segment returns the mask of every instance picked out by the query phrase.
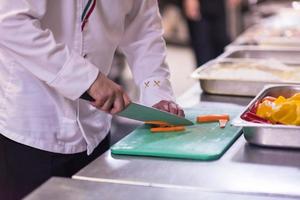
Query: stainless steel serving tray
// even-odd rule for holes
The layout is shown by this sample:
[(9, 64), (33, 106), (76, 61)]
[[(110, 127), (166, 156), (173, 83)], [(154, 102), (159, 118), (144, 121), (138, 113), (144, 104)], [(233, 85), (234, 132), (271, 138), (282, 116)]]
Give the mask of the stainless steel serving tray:
[(230, 48), (241, 47), (254, 46), (254, 47), (263, 45), (257, 42), (257, 41), (252, 38), (254, 37), (250, 37), (249, 34), (251, 34), (252, 31), (253, 33), (253, 28), (254, 30), (256, 26), (255, 26), (248, 28), (246, 31), (241, 34), (233, 41), (228, 45), (224, 48), (227, 50), (232, 49)]
[(259, 39), (258, 38), (257, 43), (260, 45), (280, 46), (295, 47), (299, 47), (300, 43), (300, 38), (295, 38), (297, 37), (292, 38), (282, 37), (263, 37)]
[(282, 125), (262, 124), (245, 121), (240, 117), (244, 114), (253, 106), (256, 101), (259, 101), (266, 96), (271, 96), (276, 97), (280, 96), (289, 97), (296, 93), (300, 93), (300, 85), (271, 85), (262, 90), (249, 104), (241, 114), (233, 120), (232, 124), (235, 126), (242, 127), (245, 139), (250, 143), (262, 146), (276, 147), (289, 148), (300, 148), (300, 126)]
[(231, 47), (242, 46), (254, 46), (265, 47), (286, 48), (298, 48), (300, 45), (300, 38), (298, 37), (289, 38), (287, 37), (277, 37), (273, 36), (269, 37), (265, 36), (265, 37), (260, 36), (262, 37), (256, 36), (258, 37), (250, 36), (248, 35), (250, 34), (244, 33), (236, 38), (232, 43), (227, 46), (226, 45), (226, 49), (230, 49)]
[(229, 48), (228, 51), (227, 51), (220, 55), (217, 59), (241, 59), (254, 60), (271, 59), (275, 59), (283, 63), (288, 64), (300, 64), (300, 48), (296, 47), (260, 47), (248, 46), (250, 47), (244, 46), (246, 47), (241, 47)]
[(263, 19), (258, 23), (248, 28), (241, 34), (236, 39), (233, 43), (237, 45), (258, 45), (277, 46), (296, 47), (300, 45), (300, 38), (297, 30), (298, 30), (300, 25), (299, 22), (299, 11), (289, 10), (291, 11), (284, 11), (287, 13), (283, 14), (283, 13)]
[[(252, 97), (257, 95), (264, 87), (265, 85), (272, 84), (278, 84), (279, 82), (270, 81), (265, 81), (237, 80), (224, 79), (210, 78), (204, 78), (206, 77), (199, 78), (199, 74), (200, 74), (212, 66), (216, 64), (225, 63), (233, 63), (246, 62), (248, 61), (237, 59), (216, 59), (207, 63), (195, 70), (192, 74), (192, 78), (199, 79), (200, 83), (200, 85), (203, 91), (210, 94), (230, 95), (237, 96), (248, 96)], [(280, 82), (281, 83), (290, 84), (289, 82)], [(300, 64), (296, 66), (300, 66)], [(293, 66), (295, 65), (290, 65)]]

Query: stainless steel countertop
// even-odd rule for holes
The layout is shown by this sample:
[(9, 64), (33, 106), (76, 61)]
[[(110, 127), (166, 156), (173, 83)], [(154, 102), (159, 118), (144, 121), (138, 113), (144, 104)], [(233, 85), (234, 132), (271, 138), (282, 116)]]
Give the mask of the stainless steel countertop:
[[(131, 185), (149, 186), (163, 188), (198, 189), (211, 192), (230, 192), (243, 194), (272, 195), (276, 195), (294, 197), (300, 197), (300, 150), (294, 150), (263, 148), (250, 145), (246, 142), (242, 135), (223, 156), (220, 160), (207, 162), (173, 159), (147, 157), (127, 156), (112, 156), (109, 151), (101, 156), (74, 176), (73, 178), (97, 182), (116, 183)], [(207, 95), (201, 93), (199, 86), (195, 86), (178, 100), (184, 107), (196, 105), (200, 102), (210, 102), (214, 101), (219, 102), (211, 105), (223, 104), (224, 107), (229, 102), (244, 106), (252, 99), (223, 96)]]
[[(235, 200), (282, 200), (283, 198), (271, 196), (267, 197), (261, 196), (253, 196), (237, 194), (203, 192), (204, 191), (189, 189), (161, 188), (157, 187), (150, 187), (129, 185), (108, 183), (97, 183), (93, 182), (62, 178), (52, 178), (35, 191), (25, 198), (25, 200), (39, 200), (43, 199), (52, 200), (65, 200), (69, 199), (76, 200), (97, 200), (101, 199), (108, 200), (131, 200), (135, 199), (152, 200), (175, 200), (179, 199), (192, 200), (222, 200), (226, 199)], [(291, 198), (284, 198), (286, 200), (293, 199)]]

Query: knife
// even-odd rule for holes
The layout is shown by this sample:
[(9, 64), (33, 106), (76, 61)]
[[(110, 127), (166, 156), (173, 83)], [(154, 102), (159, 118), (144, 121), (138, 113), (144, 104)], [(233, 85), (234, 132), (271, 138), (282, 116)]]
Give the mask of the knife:
[[(185, 118), (163, 111), (150, 107), (145, 106), (135, 103), (132, 102), (122, 111), (117, 114), (119, 116), (127, 118), (145, 122), (146, 121), (161, 121), (166, 122), (173, 125), (193, 125), (193, 122)], [(81, 98), (89, 101), (93, 101), (94, 100), (86, 91), (81, 97)]]
[(185, 118), (163, 111), (150, 107), (145, 106), (135, 103), (132, 102), (122, 111), (116, 115), (136, 120), (145, 122), (146, 121), (161, 121), (166, 122), (172, 125), (193, 125), (193, 122)]

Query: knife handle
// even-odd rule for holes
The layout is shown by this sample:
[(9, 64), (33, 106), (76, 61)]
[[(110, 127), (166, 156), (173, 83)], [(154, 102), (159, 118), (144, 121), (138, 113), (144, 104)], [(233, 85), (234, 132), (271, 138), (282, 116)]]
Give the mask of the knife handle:
[(91, 101), (91, 102), (96, 100), (86, 92), (79, 97), (85, 100), (90, 101)]

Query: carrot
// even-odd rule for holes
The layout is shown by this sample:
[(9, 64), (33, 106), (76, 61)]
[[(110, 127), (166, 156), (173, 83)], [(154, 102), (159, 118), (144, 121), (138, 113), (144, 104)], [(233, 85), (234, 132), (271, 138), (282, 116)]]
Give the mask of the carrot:
[(197, 121), (198, 123), (205, 122), (212, 122), (221, 120), (225, 120), (229, 121), (229, 115), (227, 114), (211, 114), (207, 115), (203, 115), (197, 116)]
[(149, 129), (152, 131), (150, 132), (171, 132), (180, 131), (184, 131), (185, 129), (185, 127), (183, 126), (173, 126), (169, 127), (158, 127)]
[(224, 120), (222, 119), (220, 120), (219, 121), (219, 127), (221, 128), (225, 128), (226, 124), (227, 124), (228, 120)]
[(163, 126), (163, 127), (166, 126), (172, 126), (168, 123), (163, 121), (156, 120), (158, 121), (155, 120), (151, 121), (146, 121), (143, 123), (152, 125)]

